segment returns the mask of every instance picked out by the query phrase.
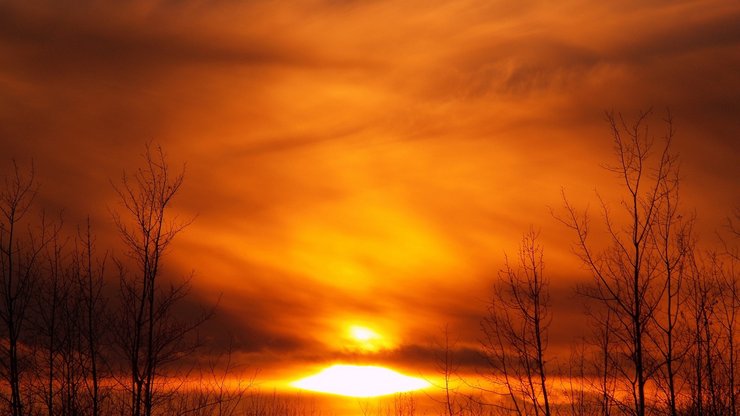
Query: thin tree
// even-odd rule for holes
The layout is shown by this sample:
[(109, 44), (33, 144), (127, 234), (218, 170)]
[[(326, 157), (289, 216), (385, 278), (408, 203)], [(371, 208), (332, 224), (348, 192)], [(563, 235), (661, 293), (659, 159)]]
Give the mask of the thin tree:
[(461, 405), (458, 402), (458, 386), (460, 379), (458, 374), (459, 364), (455, 358), (454, 350), (456, 342), (450, 340), (449, 325), (446, 324), (443, 329), (441, 340), (435, 341), (434, 348), (437, 353), (435, 359), (435, 367), (436, 373), (442, 377), (441, 384), (431, 382), (432, 385), (441, 390), (444, 396), (442, 399), (437, 399), (430, 395), (430, 398), (444, 407), (444, 413), (448, 416), (454, 416), (462, 413)]
[(483, 347), (494, 374), (490, 377), (503, 387), (511, 401), (512, 411), (519, 415), (530, 414), (549, 416), (551, 414), (545, 355), (547, 347), (547, 332), (551, 321), (549, 291), (549, 281), (544, 274), (543, 249), (538, 242), (538, 233), (532, 229), (523, 236), (519, 250), (517, 265), (512, 265), (506, 257), (504, 270), (500, 271), (488, 309), (488, 314), (481, 324), (485, 338)]
[(738, 320), (740, 316), (740, 283), (737, 272), (737, 259), (732, 256), (716, 256), (715, 280), (718, 291), (717, 301), (714, 309), (717, 335), (720, 346), (717, 358), (718, 371), (721, 375), (721, 383), (722, 391), (719, 395), (721, 399), (717, 401), (725, 414), (736, 416), (738, 411), (737, 404), (739, 394), (736, 380), (738, 369), (738, 344), (737, 340), (738, 326)]
[[(654, 315), (654, 321), (658, 330), (653, 336), (657, 351), (662, 361), (658, 367), (659, 375), (658, 379), (660, 387), (664, 390), (666, 405), (671, 416), (677, 416), (678, 408), (678, 396), (680, 389), (678, 376), (687, 348), (686, 342), (679, 337), (684, 333), (681, 319), (684, 300), (684, 281), (689, 268), (687, 262), (690, 252), (694, 250), (692, 231), (694, 220), (693, 216), (685, 216), (680, 212), (679, 188), (680, 180), (678, 167), (673, 168), (674, 159), (669, 158), (664, 180), (658, 182), (660, 187), (654, 226), (651, 233), (659, 260), (659, 271), (663, 276), (661, 312)], [(666, 121), (668, 131), (667, 136), (669, 144), (674, 131), (670, 113)]]
[(107, 335), (103, 329), (108, 312), (102, 303), (103, 263), (95, 265), (93, 241), (88, 220), (86, 233), (79, 231), (70, 250), (69, 239), (62, 238), (56, 233), (50, 240), (44, 252), (40, 278), (35, 291), (33, 312), (30, 318), (34, 337), (31, 343), (32, 356), (31, 369), (36, 378), (27, 384), (40, 399), (42, 405), (49, 416), (55, 415), (100, 414), (101, 390), (101, 365), (103, 353), (100, 343), (105, 344)]
[(78, 266), (74, 258), (76, 254), (73, 250), (63, 271), (62, 301), (60, 315), (59, 337), (60, 343), (58, 352), (59, 368), (57, 380), (59, 392), (59, 410), (53, 414), (70, 415), (80, 415), (86, 405), (86, 398), (84, 394), (84, 381), (87, 377), (85, 366), (82, 320), (82, 293), (76, 290), (75, 284), (79, 273)]
[[(603, 199), (599, 195), (609, 244), (604, 250), (597, 249), (589, 239), (589, 218), (587, 213), (579, 213), (563, 195), (567, 216), (560, 220), (577, 234), (576, 254), (590, 270), (594, 278), (594, 284), (584, 291), (587, 296), (604, 304), (611, 311), (616, 327), (614, 333), (619, 339), (622, 353), (629, 364), (620, 366), (619, 370), (629, 383), (629, 394), (632, 398), (632, 412), (639, 416), (644, 416), (646, 411), (646, 385), (656, 368), (651, 362), (648, 349), (649, 333), (655, 312), (659, 305), (665, 281), (661, 281), (658, 269), (660, 257), (656, 250), (654, 231), (660, 206), (664, 199), (667, 187), (666, 180), (674, 175), (676, 159), (670, 152), (670, 146), (673, 136), (673, 130), (670, 121), (661, 147), (654, 149), (654, 140), (646, 121), (649, 113), (641, 113), (634, 122), (628, 123), (620, 116), (608, 112), (607, 117), (610, 127), (617, 164), (606, 167), (618, 176), (626, 195), (620, 202), (624, 223), (620, 226), (619, 216), (612, 213)], [(616, 362), (625, 362), (619, 358)]]
[(233, 355), (233, 339), (230, 338), (226, 350), (220, 352), (209, 358), (207, 364), (200, 367), (197, 375), (187, 375), (191, 382), (195, 380), (196, 385), (195, 392), (189, 392), (168, 403), (166, 413), (175, 415), (188, 416), (233, 416), (252, 413), (247, 410), (246, 403), (247, 393), (252, 389), (256, 373), (244, 378), (244, 370), (235, 361)]
[(62, 392), (66, 387), (61, 376), (62, 370), (62, 355), (66, 352), (64, 348), (73, 332), (69, 330), (74, 321), (65, 316), (68, 310), (66, 306), (71, 296), (65, 252), (65, 242), (60, 240), (57, 235), (47, 246), (44, 255), (43, 278), (38, 282), (35, 292), (35, 302), (31, 321), (34, 334), (37, 338), (33, 344), (37, 351), (33, 366), (39, 382), (38, 389), (48, 415), (52, 416), (59, 413), (61, 409), (56, 405), (63, 400), (56, 394)]
[(107, 257), (107, 252), (97, 261), (95, 255), (95, 242), (92, 234), (90, 220), (88, 217), (84, 231), (78, 231), (78, 235), (75, 256), (76, 286), (80, 305), (79, 334), (81, 338), (81, 354), (84, 358), (85, 371), (86, 375), (83, 380), (90, 400), (90, 411), (92, 416), (99, 416), (105, 395), (101, 383), (106, 365), (104, 351), (102, 347), (109, 335), (104, 324), (110, 311), (105, 305), (105, 299), (103, 295), (105, 269)]
[(617, 381), (617, 363), (614, 356), (611, 351), (615, 344), (614, 321), (611, 310), (608, 308), (602, 311), (589, 311), (589, 316), (592, 322), (592, 331), (587, 338), (586, 342), (595, 348), (592, 351), (591, 364), (593, 372), (597, 375), (597, 379), (594, 383), (594, 389), (598, 394), (598, 404), (599, 414), (603, 416), (610, 416), (612, 413), (612, 409), (618, 402), (615, 392)]
[(190, 222), (181, 222), (171, 214), (171, 205), (183, 182), (183, 172), (172, 174), (161, 146), (153, 148), (147, 146), (144, 155), (144, 165), (132, 176), (124, 174), (121, 185), (116, 187), (123, 213), (114, 212), (113, 217), (126, 248), (128, 258), (135, 267), (130, 272), (122, 260), (117, 260), (120, 274), (121, 309), (117, 319), (120, 324), (116, 328), (118, 344), (128, 363), (130, 404), (132, 416), (150, 416), (156, 404), (155, 395), (162, 369), (176, 361), (193, 346), (187, 338), (207, 317), (187, 322), (176, 319), (173, 315), (174, 309), (187, 294), (189, 289), (189, 280), (181, 284), (165, 286), (161, 281), (161, 263), (163, 255), (176, 235)]
[(30, 213), (32, 204), (38, 188), (35, 180), (33, 167), (25, 174), (14, 161), (12, 174), (5, 178), (4, 187), (0, 192), (0, 321), (5, 340), (0, 348), (2, 355), (3, 377), (8, 384), (10, 395), (8, 401), (11, 416), (21, 416), (25, 414), (21, 391), (22, 355), (19, 349), (28, 318), (27, 314), (38, 278), (40, 258), (48, 239), (43, 218), (39, 229), (32, 231), (32, 227), (28, 225), (27, 232), (21, 228), (25, 217)]
[(572, 343), (570, 349), (570, 355), (565, 367), (558, 370), (560, 374), (568, 376), (561, 378), (560, 385), (561, 389), (566, 396), (570, 410), (571, 416), (582, 416), (594, 413), (593, 410), (593, 404), (588, 400), (586, 392), (587, 378), (587, 367), (586, 344), (585, 339), (578, 342)]
[(739, 368), (740, 347), (737, 340), (738, 322), (740, 318), (740, 277), (738, 277), (738, 268), (740, 264), (740, 250), (737, 243), (740, 239), (740, 229), (737, 224), (740, 219), (740, 209), (734, 209), (734, 221), (729, 217), (727, 227), (731, 236), (727, 239), (723, 239), (725, 251), (726, 265), (723, 269), (721, 282), (722, 291), (724, 295), (720, 301), (719, 307), (723, 315), (722, 324), (727, 340), (726, 373), (727, 373), (729, 404), (731, 416), (737, 416), (740, 398), (740, 391), (737, 380)]
[[(740, 311), (740, 286), (737, 275), (737, 259), (728, 252), (704, 251), (690, 252), (687, 258), (687, 277), (686, 320), (691, 341), (687, 355), (691, 358), (683, 374), (688, 383), (690, 394), (688, 404), (688, 411), (699, 416), (706, 415), (737, 415), (738, 390), (737, 385), (738, 358), (737, 329), (738, 315)], [(725, 249), (729, 247), (725, 241)]]
[(706, 258), (702, 273), (697, 275), (703, 285), (702, 295), (706, 297), (705, 305), (700, 311), (700, 316), (702, 332), (702, 348), (700, 352), (702, 359), (699, 364), (703, 366), (706, 383), (706, 403), (705, 408), (710, 415), (720, 414), (720, 378), (717, 370), (717, 364), (721, 359), (720, 348), (720, 337), (717, 330), (717, 307), (721, 293), (721, 289), (718, 283), (718, 278), (721, 266), (717, 254), (713, 252), (708, 252)]
[(705, 331), (704, 324), (709, 321), (706, 317), (710, 316), (715, 292), (711, 283), (706, 278), (707, 273), (697, 257), (697, 253), (690, 253), (689, 262), (689, 294), (687, 301), (688, 318), (690, 325), (692, 343), (689, 353), (691, 357), (691, 366), (687, 369), (686, 378), (690, 383), (691, 395), (690, 410), (698, 416), (705, 415), (705, 397), (708, 383), (707, 379), (711, 376), (706, 369), (705, 362), (711, 363), (711, 359), (705, 361), (705, 352), (709, 349), (705, 348), (706, 334), (711, 334), (711, 330)]

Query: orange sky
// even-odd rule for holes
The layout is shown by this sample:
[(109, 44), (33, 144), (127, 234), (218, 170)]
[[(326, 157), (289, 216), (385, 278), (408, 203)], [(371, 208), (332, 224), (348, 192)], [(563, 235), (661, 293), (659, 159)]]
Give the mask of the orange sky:
[[(617, 181), (599, 166), (609, 160), (611, 148), (603, 111), (614, 109), (630, 115), (652, 106), (654, 130), (660, 135), (666, 106), (670, 108), (677, 124), (676, 148), (683, 160), (685, 207), (697, 210), (703, 240), (713, 240), (712, 232), (740, 201), (738, 157), (740, 106), (740, 6), (736, 1), (515, 2), (493, 1), (100, 1), (0, 1), (0, 139), (5, 170), (13, 156), (22, 162), (34, 159), (42, 186), (40, 205), (53, 212), (64, 207), (67, 223), (77, 223), (90, 213), (102, 241), (114, 241), (108, 208), (116, 205), (110, 181), (136, 164), (147, 140), (162, 144), (175, 165), (187, 163), (185, 185), (175, 204), (180, 215), (198, 217), (173, 245), (165, 266), (170, 275), (195, 270), (193, 302), (212, 302), (222, 293), (219, 315), (210, 330), (217, 346), (232, 332), (242, 360), (275, 371), (343, 360), (392, 363), (405, 368), (431, 368), (435, 339), (447, 323), (467, 361), (474, 362), (479, 323), (491, 281), (530, 224), (541, 229), (554, 303), (553, 344), (566, 344), (574, 334), (570, 319), (582, 312), (571, 291), (574, 280), (585, 278), (568, 249), (573, 237), (551, 217), (549, 207), (559, 207), (561, 187), (583, 207), (597, 188), (609, 196)], [(376, 353), (357, 351), (343, 337), (349, 324), (368, 325), (388, 339), (387, 349)]]

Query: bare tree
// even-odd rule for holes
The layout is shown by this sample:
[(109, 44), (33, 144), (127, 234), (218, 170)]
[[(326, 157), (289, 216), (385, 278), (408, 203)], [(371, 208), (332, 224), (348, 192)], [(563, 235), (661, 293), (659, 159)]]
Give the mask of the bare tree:
[(560, 220), (575, 232), (577, 238), (576, 253), (594, 276), (594, 284), (584, 291), (586, 295), (604, 304), (611, 312), (615, 325), (613, 333), (619, 340), (619, 353), (627, 360), (618, 359), (620, 373), (628, 382), (628, 394), (632, 399), (632, 412), (639, 416), (644, 416), (646, 411), (646, 386), (656, 367), (650, 356), (648, 349), (650, 327), (654, 322), (654, 314), (661, 301), (665, 280), (660, 279), (660, 257), (655, 244), (654, 232), (661, 205), (665, 198), (668, 178), (674, 177), (676, 158), (669, 152), (674, 129), (669, 121), (663, 144), (655, 152), (653, 139), (646, 120), (649, 113), (641, 113), (633, 123), (628, 123), (620, 116), (609, 113), (607, 117), (611, 130), (617, 164), (606, 167), (619, 177), (626, 195), (620, 202), (624, 222), (621, 227), (619, 217), (610, 211), (605, 201), (600, 197), (609, 245), (604, 249), (597, 249), (589, 239), (589, 218), (587, 213), (580, 213), (563, 197), (567, 214)]
[(613, 408), (621, 404), (615, 394), (617, 386), (617, 370), (618, 364), (612, 351), (617, 340), (614, 331), (614, 319), (609, 308), (598, 309), (600, 310), (588, 310), (587, 314), (591, 321), (591, 332), (584, 338), (584, 343), (590, 347), (589, 362), (590, 369), (596, 376), (590, 387), (598, 393), (597, 406), (599, 415), (606, 416), (611, 415)]
[(723, 408), (730, 410), (726, 413), (735, 416), (738, 411), (738, 401), (740, 394), (737, 387), (738, 359), (739, 352), (737, 336), (738, 332), (738, 320), (740, 316), (740, 284), (737, 273), (737, 266), (734, 259), (729, 259), (728, 262), (733, 264), (725, 264), (723, 268), (719, 270), (719, 278), (718, 285), (721, 293), (718, 299), (716, 310), (718, 328), (722, 338), (722, 352), (719, 363), (722, 367), (723, 392), (722, 396), (725, 401)]
[(705, 399), (706, 381), (708, 377), (705, 365), (705, 353), (707, 349), (704, 345), (706, 341), (705, 335), (709, 335), (712, 331), (705, 331), (704, 324), (709, 321), (708, 317), (711, 313), (714, 294), (711, 283), (704, 278), (706, 274), (697, 258), (696, 253), (691, 253), (689, 261), (690, 270), (689, 279), (689, 295), (687, 299), (687, 308), (690, 314), (688, 318), (691, 324), (692, 340), (692, 345), (689, 351), (692, 364), (685, 377), (690, 381), (691, 397), (690, 410), (698, 416), (704, 416), (705, 412)]
[(22, 357), (20, 346), (28, 318), (27, 314), (38, 278), (40, 258), (48, 239), (43, 218), (40, 227), (35, 230), (29, 225), (25, 231), (21, 228), (25, 217), (29, 214), (38, 187), (35, 181), (33, 166), (26, 174), (13, 162), (13, 173), (5, 178), (4, 188), (0, 192), (0, 280), (0, 322), (2, 323), (3, 337), (7, 339), (0, 348), (3, 358), (3, 377), (9, 385), (10, 396), (8, 400), (11, 416), (21, 416), (25, 414), (21, 391)]
[(89, 398), (90, 416), (97, 416), (101, 414), (103, 400), (107, 395), (107, 391), (101, 384), (107, 365), (103, 347), (110, 334), (106, 329), (105, 323), (110, 312), (105, 303), (106, 299), (103, 297), (105, 268), (108, 253), (103, 254), (101, 258), (96, 258), (95, 243), (89, 217), (83, 230), (78, 231), (75, 250), (74, 267), (76, 278), (74, 282), (78, 296), (79, 330), (80, 355), (85, 374), (83, 381)]
[(167, 366), (175, 362), (194, 347), (188, 338), (207, 317), (203, 316), (193, 321), (185, 321), (174, 316), (176, 307), (189, 292), (189, 280), (179, 284), (164, 285), (161, 281), (161, 259), (174, 238), (190, 221), (180, 221), (170, 213), (172, 201), (183, 183), (183, 172), (172, 174), (161, 146), (152, 149), (148, 145), (144, 157), (144, 165), (132, 177), (124, 174), (121, 186), (115, 187), (125, 216), (115, 211), (113, 217), (127, 250), (127, 256), (135, 268), (129, 272), (122, 260), (118, 260), (120, 279), (121, 310), (116, 318), (119, 323), (115, 329), (118, 344), (127, 362), (128, 382), (131, 416), (150, 416), (156, 404), (155, 392), (160, 386), (161, 371)]
[[(100, 415), (103, 392), (108, 389), (101, 389), (101, 365), (104, 361), (102, 345), (108, 341), (104, 328), (109, 313), (102, 303), (103, 269), (105, 258), (97, 265), (94, 256), (94, 245), (89, 223), (85, 232), (79, 231), (72, 246), (71, 239), (61, 236), (61, 221), (51, 228), (53, 232), (44, 251), (29, 320), (31, 330), (26, 347), (30, 352), (29, 371), (34, 377), (27, 380), (26, 387), (35, 395), (29, 405), (40, 405), (48, 415)], [(27, 406), (25, 412), (29, 414), (41, 414)]]
[(195, 376), (188, 376), (191, 382), (196, 383), (195, 391), (182, 396), (177, 400), (171, 401), (168, 405), (167, 413), (182, 416), (234, 416), (245, 413), (247, 393), (253, 388), (256, 372), (247, 377), (244, 376), (244, 369), (235, 363), (233, 357), (233, 340), (230, 339), (226, 351), (219, 353), (208, 359), (207, 368), (201, 366)]
[(561, 390), (566, 394), (571, 416), (584, 416), (589, 414), (590, 404), (586, 394), (587, 377), (586, 376), (587, 366), (585, 346), (585, 341), (571, 344), (570, 355), (567, 364), (567, 369), (559, 369), (560, 374), (568, 376), (561, 378), (560, 384)]
[(740, 367), (738, 362), (740, 355), (740, 346), (737, 339), (738, 327), (738, 321), (740, 317), (740, 278), (737, 273), (740, 266), (740, 251), (737, 243), (740, 239), (740, 229), (737, 222), (740, 218), (740, 208), (733, 212), (735, 221), (728, 219), (728, 227), (730, 235), (729, 239), (723, 239), (724, 249), (725, 267), (721, 268), (720, 283), (722, 295), (718, 307), (722, 317), (720, 321), (726, 340), (726, 351), (724, 365), (727, 378), (729, 407), (731, 416), (737, 416), (740, 397), (740, 390), (737, 385), (738, 372)]
[(69, 330), (74, 320), (65, 315), (73, 310), (66, 305), (71, 296), (70, 289), (70, 282), (65, 255), (65, 243), (56, 235), (45, 248), (44, 259), (43, 276), (37, 283), (35, 301), (31, 322), (35, 339), (33, 343), (35, 352), (33, 366), (38, 380), (36, 388), (49, 416), (60, 413), (61, 408), (56, 405), (63, 399), (56, 395), (65, 389), (62, 376), (63, 353), (69, 352), (64, 348), (73, 334)]
[[(663, 286), (661, 296), (662, 300), (659, 304), (660, 312), (653, 316), (657, 331), (651, 335), (661, 362), (657, 365), (658, 376), (656, 380), (660, 389), (664, 392), (666, 405), (671, 416), (676, 416), (678, 409), (678, 396), (681, 390), (678, 377), (687, 349), (686, 337), (681, 337), (685, 332), (682, 326), (681, 314), (684, 301), (684, 280), (689, 268), (687, 262), (690, 252), (694, 250), (692, 231), (694, 218), (681, 214), (679, 200), (679, 186), (680, 180), (678, 168), (673, 166), (675, 159), (668, 157), (664, 180), (658, 182), (659, 192), (656, 208), (655, 222), (651, 233), (659, 260), (658, 272), (662, 274)], [(669, 113), (667, 120), (667, 144), (669, 144), (674, 132), (672, 120)]]
[(497, 384), (502, 387), (510, 399), (513, 412), (520, 415), (532, 414), (549, 416), (551, 412), (547, 376), (545, 353), (547, 348), (547, 333), (551, 318), (549, 307), (549, 281), (544, 275), (543, 248), (538, 242), (538, 233), (531, 230), (523, 235), (518, 255), (518, 263), (513, 267), (506, 258), (505, 268), (499, 274), (488, 309), (488, 314), (481, 324), (485, 337), (483, 348), (494, 373), (490, 378)]
[(442, 339), (434, 343), (435, 350), (438, 351), (435, 362), (436, 371), (442, 378), (441, 385), (433, 382), (431, 384), (442, 391), (444, 397), (440, 400), (430, 395), (429, 397), (444, 407), (444, 413), (448, 416), (454, 416), (458, 414), (462, 414), (462, 409), (460, 403), (458, 403), (458, 385), (460, 380), (458, 373), (459, 365), (454, 356), (454, 350), (456, 342), (450, 340), (449, 326), (445, 325), (442, 332)]

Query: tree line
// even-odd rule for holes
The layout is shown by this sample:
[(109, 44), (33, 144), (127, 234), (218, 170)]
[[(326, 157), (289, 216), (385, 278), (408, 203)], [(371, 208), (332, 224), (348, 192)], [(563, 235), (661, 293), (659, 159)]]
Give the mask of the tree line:
[[(24, 169), (15, 163), (0, 192), (0, 375), (0, 412), (14, 416), (37, 415), (59, 416), (108, 415), (199, 414), (216, 408), (221, 416), (233, 411), (232, 392), (225, 390), (225, 379), (214, 371), (196, 374), (178, 364), (199, 346), (198, 328), (212, 316), (213, 309), (205, 309), (197, 316), (183, 319), (177, 308), (187, 296), (190, 288), (188, 277), (180, 281), (162, 280), (162, 259), (170, 243), (190, 221), (180, 221), (171, 213), (171, 204), (183, 182), (183, 171), (173, 172), (161, 147), (147, 145), (142, 166), (132, 173), (125, 173), (114, 188), (120, 204), (111, 214), (125, 249), (119, 257), (100, 252), (89, 220), (71, 236), (63, 232), (62, 220), (33, 209), (38, 187), (33, 166)], [(200, 379), (198, 394), (173, 400), (184, 381), (178, 374)], [(243, 392), (244, 386), (237, 384), (235, 392)]]

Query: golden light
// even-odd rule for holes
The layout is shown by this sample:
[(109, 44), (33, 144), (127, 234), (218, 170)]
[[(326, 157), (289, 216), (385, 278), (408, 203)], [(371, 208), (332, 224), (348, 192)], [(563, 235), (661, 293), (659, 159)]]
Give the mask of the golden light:
[(350, 351), (366, 353), (377, 352), (381, 350), (392, 348), (393, 344), (392, 340), (381, 334), (375, 330), (363, 325), (357, 324), (353, 324), (346, 327), (345, 334), (341, 339), (343, 343), (342, 348)]
[(350, 335), (354, 340), (362, 342), (367, 342), (381, 338), (379, 337), (381, 336), (374, 331), (368, 328), (361, 326), (354, 325), (349, 327), (349, 331)]
[(424, 388), (430, 385), (427, 381), (402, 374), (387, 368), (376, 366), (334, 365), (316, 374), (294, 382), (290, 384), (298, 388), (312, 391), (354, 397), (371, 397), (411, 391)]

